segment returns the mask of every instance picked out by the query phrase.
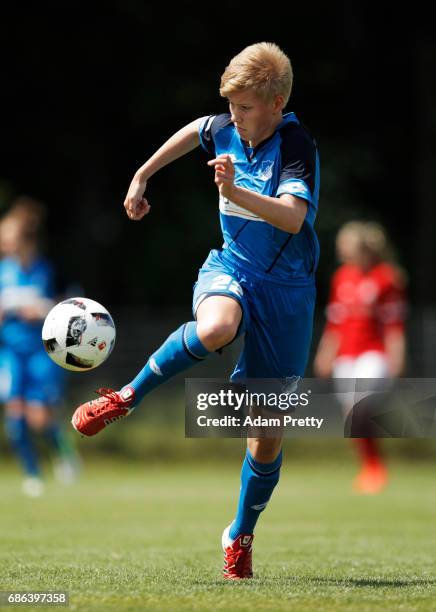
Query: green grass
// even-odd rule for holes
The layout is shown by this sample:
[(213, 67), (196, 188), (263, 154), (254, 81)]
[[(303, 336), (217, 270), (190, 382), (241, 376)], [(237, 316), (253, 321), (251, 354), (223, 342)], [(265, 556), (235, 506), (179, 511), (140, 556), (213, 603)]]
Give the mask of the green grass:
[(387, 491), (378, 497), (358, 497), (349, 493), (354, 466), (351, 460), (345, 465), (326, 462), (320, 457), (319, 463), (286, 462), (278, 489), (259, 523), (254, 545), (254, 580), (228, 584), (221, 579), (220, 532), (233, 516), (239, 484), (239, 461), (221, 468), (218, 463), (153, 467), (142, 464), (89, 464), (78, 486), (63, 489), (50, 480), (45, 498), (30, 501), (20, 495), (18, 470), (11, 467), (0, 471), (0, 589), (69, 590), (72, 610), (328, 610), (436, 610), (435, 558), (436, 554), (436, 465), (417, 463), (412, 467), (399, 462), (392, 466), (392, 481)]

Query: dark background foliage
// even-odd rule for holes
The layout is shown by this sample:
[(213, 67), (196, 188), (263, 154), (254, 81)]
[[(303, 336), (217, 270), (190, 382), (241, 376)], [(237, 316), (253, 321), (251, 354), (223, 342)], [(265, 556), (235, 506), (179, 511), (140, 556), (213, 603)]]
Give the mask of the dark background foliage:
[(107, 304), (143, 304), (151, 308), (168, 308), (190, 302), (192, 285), (209, 248), (221, 246), (215, 185), (200, 149), (162, 171), (150, 181), (148, 195), (153, 211), (142, 223), (129, 222), (121, 205), (134, 170), (172, 133), (196, 117), (227, 110), (225, 101), (218, 96), (219, 78), (230, 58), (248, 44), (265, 40), (277, 42), (291, 58), (295, 75), (293, 94), (287, 110), (294, 110), (318, 141), (322, 165), (320, 205), (317, 225), (322, 251), (318, 280), (321, 302), (325, 300), (330, 272), (335, 268), (334, 235), (341, 223), (352, 218), (377, 219), (386, 226), (410, 279), (410, 294), (415, 303), (430, 304), (436, 299), (436, 284), (429, 282), (435, 254), (434, 137), (436, 131), (434, 65), (436, 54), (429, 18), (418, 11), (396, 12), (381, 4), (333, 2), (265, 5), (262, 10), (225, 0), (216, 6), (186, 2), (178, 5), (116, 0), (100, 3), (17, 3), (2, 9), (0, 32), (2, 98), (0, 204), (5, 210), (15, 195), (26, 193), (42, 199), (49, 207), (47, 251), (71, 278), (82, 284), (87, 294)]

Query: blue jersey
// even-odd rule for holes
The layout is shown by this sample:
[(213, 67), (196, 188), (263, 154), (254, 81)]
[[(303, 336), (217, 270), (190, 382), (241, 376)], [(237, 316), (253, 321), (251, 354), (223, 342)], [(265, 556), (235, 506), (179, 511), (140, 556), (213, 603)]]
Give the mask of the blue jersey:
[(223, 154), (231, 155), (235, 168), (235, 185), (272, 197), (278, 197), (283, 194), (289, 194), (305, 199), (309, 208), (301, 230), (298, 234), (291, 234), (275, 227), (256, 215), (221, 196), (219, 204), (221, 226), (224, 239), (222, 256), (240, 265), (257, 276), (292, 285), (312, 284), (319, 256), (319, 244), (313, 227), (317, 211), (319, 190), (319, 162), (316, 144), (306, 130), (299, 122), (294, 113), (287, 113), (271, 136), (252, 149), (242, 139), (231, 121), (230, 113), (206, 117), (200, 125), (200, 140), (204, 149), (212, 156)]
[(23, 267), (17, 259), (10, 257), (6, 257), (0, 263), (0, 313), (2, 314), (0, 332), (0, 338), (3, 345), (20, 353), (30, 353), (41, 348), (41, 339), (42, 321), (26, 321), (19, 317), (19, 309), (33, 304), (42, 299), (52, 299), (54, 295), (54, 273), (51, 264), (43, 258), (38, 258), (27, 267)]

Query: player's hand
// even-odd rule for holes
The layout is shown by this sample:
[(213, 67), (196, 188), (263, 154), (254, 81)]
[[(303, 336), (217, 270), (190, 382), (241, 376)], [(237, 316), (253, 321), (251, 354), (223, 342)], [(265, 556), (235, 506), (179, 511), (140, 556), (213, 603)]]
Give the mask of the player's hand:
[(313, 368), (315, 376), (321, 378), (329, 378), (332, 374), (332, 369), (333, 369), (331, 360), (325, 358), (325, 356), (320, 354), (316, 356), (314, 361)]
[(235, 168), (230, 155), (226, 154), (223, 154), (208, 162), (208, 165), (215, 168), (215, 182), (219, 190), (219, 193), (224, 197), (231, 199), (234, 188)]
[(151, 207), (144, 196), (146, 185), (146, 181), (142, 182), (134, 179), (130, 186), (124, 202), (124, 206), (128, 217), (132, 220), (141, 220), (145, 215), (149, 213)]

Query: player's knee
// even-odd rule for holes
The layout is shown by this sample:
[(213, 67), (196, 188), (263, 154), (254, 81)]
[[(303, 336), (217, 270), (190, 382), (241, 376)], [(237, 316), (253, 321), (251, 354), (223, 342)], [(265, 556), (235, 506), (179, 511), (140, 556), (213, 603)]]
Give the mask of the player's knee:
[(208, 320), (199, 322), (197, 328), (197, 333), (202, 343), (208, 350), (213, 351), (221, 348), (233, 340), (236, 335), (238, 326), (233, 320)]
[(282, 444), (282, 438), (268, 438), (249, 438), (247, 441), (247, 445), (251, 455), (255, 460), (261, 463), (271, 463), (276, 459), (280, 452)]
[(5, 406), (5, 412), (7, 417), (9, 416), (13, 418), (18, 418), (24, 415), (24, 403), (19, 399), (13, 400), (7, 402)]
[(45, 407), (39, 406), (35, 407), (30, 407), (26, 412), (26, 419), (29, 426), (32, 430), (39, 432), (43, 431), (47, 426), (49, 424), (50, 418), (49, 412), (47, 411)]

